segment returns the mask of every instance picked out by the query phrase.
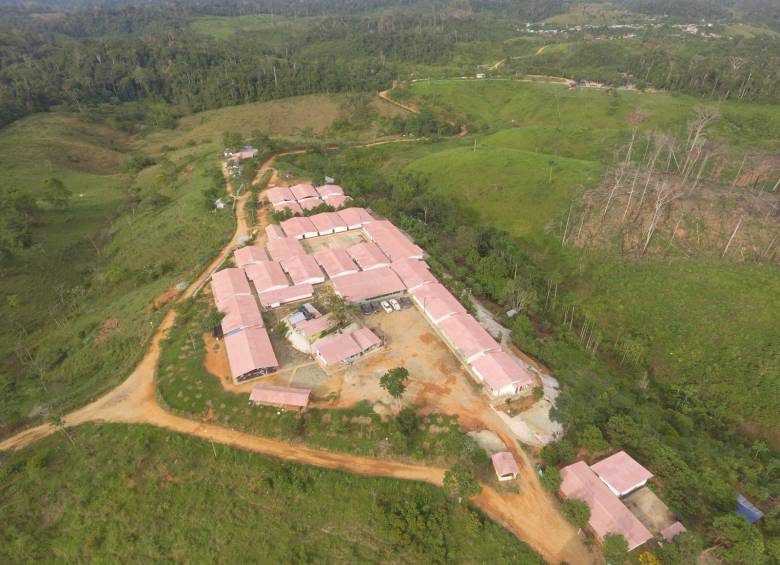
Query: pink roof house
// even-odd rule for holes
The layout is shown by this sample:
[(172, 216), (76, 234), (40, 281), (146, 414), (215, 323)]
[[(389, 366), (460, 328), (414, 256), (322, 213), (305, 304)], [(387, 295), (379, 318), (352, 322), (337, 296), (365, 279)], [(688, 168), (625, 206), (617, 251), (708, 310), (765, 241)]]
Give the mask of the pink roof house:
[(284, 304), (303, 300), (313, 296), (313, 288), (311, 284), (301, 284), (281, 289), (261, 293), (257, 295), (264, 308), (271, 309), (276, 308)]
[(353, 207), (352, 208), (340, 209), (337, 213), (347, 225), (349, 230), (356, 229), (360, 229), (365, 224), (376, 220), (363, 208)]
[(652, 473), (641, 465), (624, 451), (620, 451), (602, 460), (591, 466), (592, 470), (616, 496), (622, 497), (644, 486), (649, 479), (653, 477)]
[(315, 342), (313, 347), (317, 358), (326, 365), (334, 365), (340, 363), (350, 363), (368, 351), (381, 345), (381, 340), (367, 328), (362, 328), (354, 332), (330, 335)]
[(292, 192), (288, 188), (282, 187), (274, 187), (268, 188), (265, 192), (266, 198), (273, 204), (284, 202), (291, 202), (296, 200)]
[(331, 195), (324, 198), (325, 203), (337, 210), (343, 207), (348, 200), (350, 200), (350, 197), (342, 195)]
[(287, 258), (299, 255), (305, 255), (306, 251), (302, 245), (297, 239), (289, 237), (272, 240), (267, 241), (266, 247), (269, 255), (275, 261), (280, 261)]
[(424, 314), (436, 324), (440, 324), (443, 320), (455, 314), (466, 313), (466, 311), (462, 304), (440, 283), (433, 283), (418, 287), (411, 293), (414, 300), (422, 309)]
[(499, 481), (504, 481), (516, 479), (520, 472), (517, 464), (512, 453), (508, 451), (495, 453), (491, 458), (497, 477)]
[(275, 371), (279, 365), (272, 348), (269, 336), (264, 328), (258, 327), (253, 327), (225, 336), (225, 344), (232, 377), (235, 383), (240, 382)]
[(236, 268), (227, 268), (213, 274), (211, 283), (213, 295), (218, 309), (228, 299), (234, 296), (241, 295), (246, 295), (251, 296), (251, 289), (243, 270)]
[(390, 265), (389, 260), (375, 244), (370, 242), (363, 242), (351, 246), (346, 249), (347, 252), (360, 267), (364, 271), (366, 271), (378, 268), (387, 267)]
[(281, 267), (290, 277), (295, 285), (304, 284), (318, 284), (324, 282), (325, 278), (316, 260), (311, 255), (299, 255), (281, 261)]
[(413, 259), (422, 259), (424, 255), (423, 250), (412, 242), (406, 235), (389, 221), (383, 220), (369, 223), (364, 226), (363, 230), (371, 240), (375, 242), (392, 261), (408, 258)]
[(257, 384), (252, 389), (249, 399), (251, 403), (258, 404), (276, 406), (289, 407), (301, 410), (306, 408), (310, 398), (311, 390), (309, 389), (284, 387), (275, 385), (265, 384)]
[(465, 358), (467, 362), (471, 362), (485, 353), (492, 351), (500, 351), (500, 346), (490, 335), (471, 315), (463, 313), (453, 315), (441, 321), (439, 325), (440, 330), (457, 351)]
[(303, 208), (295, 200), (290, 202), (282, 202), (273, 204), (274, 211), (281, 212), (286, 210), (290, 210), (293, 214), (302, 215), (303, 213)]
[(269, 258), (263, 246), (255, 245), (250, 245), (237, 249), (234, 253), (234, 257), (236, 264), (240, 267), (244, 267), (249, 264), (268, 261)]
[(295, 217), (282, 221), (280, 224), (286, 235), (296, 239), (302, 239), (316, 237), (319, 235), (316, 228), (309, 218), (305, 217)]
[(297, 184), (290, 187), (289, 188), (296, 200), (300, 201), (307, 198), (318, 198), (319, 194), (315, 188), (309, 183), (300, 183), (302, 184)]
[(338, 185), (332, 184), (326, 184), (315, 188), (317, 192), (321, 198), (327, 198), (330, 196), (339, 195), (343, 196), (344, 194), (343, 188)]
[(430, 271), (428, 265), (423, 261), (407, 258), (396, 261), (391, 264), (391, 268), (395, 271), (404, 283), (408, 290), (411, 291), (423, 285), (438, 282), (434, 275)]
[(270, 261), (263, 261), (265, 262), (255, 263), (246, 266), (244, 270), (249, 278), (253, 283), (258, 293), (276, 290), (288, 287), (290, 284), (282, 268), (278, 262)]
[(304, 211), (311, 210), (320, 206), (326, 203), (325, 201), (319, 198), (308, 198), (297, 201), (298, 203)]
[(254, 297), (246, 295), (239, 295), (227, 299), (222, 305), (220, 311), (225, 314), (221, 323), (221, 327), (223, 335), (227, 335), (252, 327), (263, 327), (263, 320), (261, 314)]
[(663, 540), (670, 541), (676, 536), (687, 531), (687, 530), (681, 522), (677, 521), (672, 524), (664, 528), (660, 531), (660, 535)]
[(500, 396), (512, 394), (517, 394), (520, 390), (531, 386), (534, 381), (530, 374), (514, 359), (504, 351), (492, 351), (478, 357), (471, 363), (471, 367), (475, 374), (487, 384), (489, 392), (494, 396)]
[(361, 302), (403, 292), (405, 288), (402, 282), (392, 270), (386, 267), (339, 276), (333, 279), (333, 283), (335, 292), (349, 302)]
[(320, 235), (327, 235), (347, 231), (347, 225), (336, 212), (323, 212), (309, 217)]
[(327, 249), (314, 254), (314, 258), (330, 278), (335, 278), (344, 275), (358, 272), (358, 268), (348, 253), (343, 249)]
[(308, 320), (305, 319), (295, 325), (295, 328), (303, 333), (305, 337), (311, 340), (333, 327), (334, 323), (329, 314)]
[(266, 236), (268, 240), (282, 239), (286, 237), (282, 228), (277, 224), (270, 224), (265, 227)]
[(653, 535), (610, 490), (582, 460), (560, 470), (562, 480), (560, 491), (565, 498), (574, 498), (585, 501), (592, 513), (588, 524), (599, 540), (603, 540), (604, 536), (609, 533), (617, 533), (623, 535), (628, 544), (628, 549), (632, 550), (651, 539)]

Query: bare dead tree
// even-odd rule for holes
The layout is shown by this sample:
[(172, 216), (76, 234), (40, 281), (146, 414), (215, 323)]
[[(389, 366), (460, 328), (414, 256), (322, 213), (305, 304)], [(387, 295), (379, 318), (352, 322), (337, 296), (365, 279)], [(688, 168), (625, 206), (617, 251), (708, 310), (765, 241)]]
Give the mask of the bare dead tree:
[(744, 218), (741, 216), (735, 227), (722, 253), (721, 258), (725, 257), (726, 254), (737, 232), (742, 224)]
[(656, 196), (654, 204), (653, 213), (645, 235), (645, 241), (640, 255), (643, 256), (647, 249), (658, 224), (658, 222), (664, 210), (670, 202), (677, 198), (678, 195), (671, 185), (665, 181), (659, 181), (655, 190)]

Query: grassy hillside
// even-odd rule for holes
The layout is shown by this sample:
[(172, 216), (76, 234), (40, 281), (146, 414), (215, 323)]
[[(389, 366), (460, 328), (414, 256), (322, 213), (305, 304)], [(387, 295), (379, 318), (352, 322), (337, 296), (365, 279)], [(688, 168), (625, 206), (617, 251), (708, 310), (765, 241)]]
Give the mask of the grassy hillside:
[(73, 430), (75, 446), (58, 434), (8, 457), (0, 469), (0, 484), (4, 489), (3, 527), (0, 531), (0, 560), (7, 563), (112, 560), (140, 562), (179, 561), (262, 562), (435, 562), (468, 563), (481, 562), (539, 564), (543, 561), (514, 536), (473, 509), (447, 498), (441, 490), (429, 485), (389, 479), (368, 478), (292, 464), (144, 426), (90, 425)]
[(478, 211), (482, 222), (499, 227), (519, 236), (538, 236), (542, 234), (546, 223), (564, 211), (580, 186), (588, 186), (600, 181), (601, 167), (596, 163), (501, 147), (478, 147), (476, 151), (467, 147), (436, 152), (409, 165), (408, 170), (428, 175), (439, 195), (455, 198)]

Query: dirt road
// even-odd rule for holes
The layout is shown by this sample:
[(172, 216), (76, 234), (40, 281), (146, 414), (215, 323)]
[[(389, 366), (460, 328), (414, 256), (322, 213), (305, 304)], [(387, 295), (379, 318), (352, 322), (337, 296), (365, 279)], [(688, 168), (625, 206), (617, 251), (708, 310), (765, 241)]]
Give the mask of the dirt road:
[(419, 113), (419, 109), (414, 105), (408, 105), (389, 97), (388, 92), (397, 86), (397, 81), (394, 80), (390, 89), (379, 92), (379, 97), (389, 103), (405, 110), (412, 113)]
[[(176, 312), (171, 308), (160, 324), (143, 359), (124, 382), (94, 402), (65, 416), (62, 423), (66, 428), (89, 422), (144, 423), (289, 461), (340, 470), (368, 476), (381, 476), (420, 481), (441, 485), (445, 471), (439, 468), (331, 452), (260, 437), (212, 424), (183, 418), (167, 412), (156, 402), (155, 377), (160, 355), (160, 344), (175, 321)], [(552, 563), (564, 561), (574, 564), (596, 563), (599, 559), (585, 547), (578, 535), (559, 513), (550, 495), (543, 490), (528, 458), (497, 416), (481, 412), (482, 425), (496, 432), (515, 455), (521, 467), (520, 492), (516, 494), (499, 493), (487, 487), (473, 500), (474, 504), (515, 534)], [(235, 248), (241, 236), (249, 233), (245, 215), (249, 192), (237, 201), (235, 235), (200, 277), (196, 279), (181, 296), (188, 297), (195, 295), (211, 274)], [(27, 430), (0, 442), (0, 450), (13, 450), (22, 448), (37, 440), (57, 432), (58, 428), (51, 424), (45, 424)], [(271, 158), (260, 170), (267, 170), (273, 164)]]

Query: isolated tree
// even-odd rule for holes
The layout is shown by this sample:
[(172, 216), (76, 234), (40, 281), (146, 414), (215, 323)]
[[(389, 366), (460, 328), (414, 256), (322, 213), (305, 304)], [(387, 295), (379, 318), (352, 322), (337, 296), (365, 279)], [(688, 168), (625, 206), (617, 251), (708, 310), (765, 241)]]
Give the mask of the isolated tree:
[(418, 420), (416, 412), (414, 408), (409, 406), (401, 410), (396, 417), (396, 421), (399, 431), (407, 437), (412, 435), (417, 430)]
[(68, 189), (62, 181), (54, 177), (50, 177), (44, 180), (41, 192), (41, 196), (44, 201), (55, 208), (65, 208), (69, 203), (73, 193)]
[(398, 402), (403, 395), (407, 387), (406, 382), (408, 380), (409, 374), (408, 370), (403, 367), (397, 367), (387, 371), (380, 379), (380, 385)]
[(480, 493), (482, 488), (469, 469), (461, 463), (457, 463), (449, 470), (445, 472), (443, 483), (443, 487), (449, 495), (460, 499), (473, 497)]
[(584, 501), (576, 499), (567, 499), (562, 503), (563, 513), (566, 518), (571, 524), (580, 529), (586, 526), (590, 518), (590, 507)]
[(628, 545), (623, 535), (615, 533), (608, 533), (603, 540), (603, 551), (604, 557), (609, 565), (624, 565), (628, 558)]
[(332, 288), (325, 288), (320, 296), (320, 300), (328, 311), (331, 319), (336, 325), (341, 326), (347, 325), (350, 321), (351, 317), (351, 306), (340, 296), (336, 294)]

